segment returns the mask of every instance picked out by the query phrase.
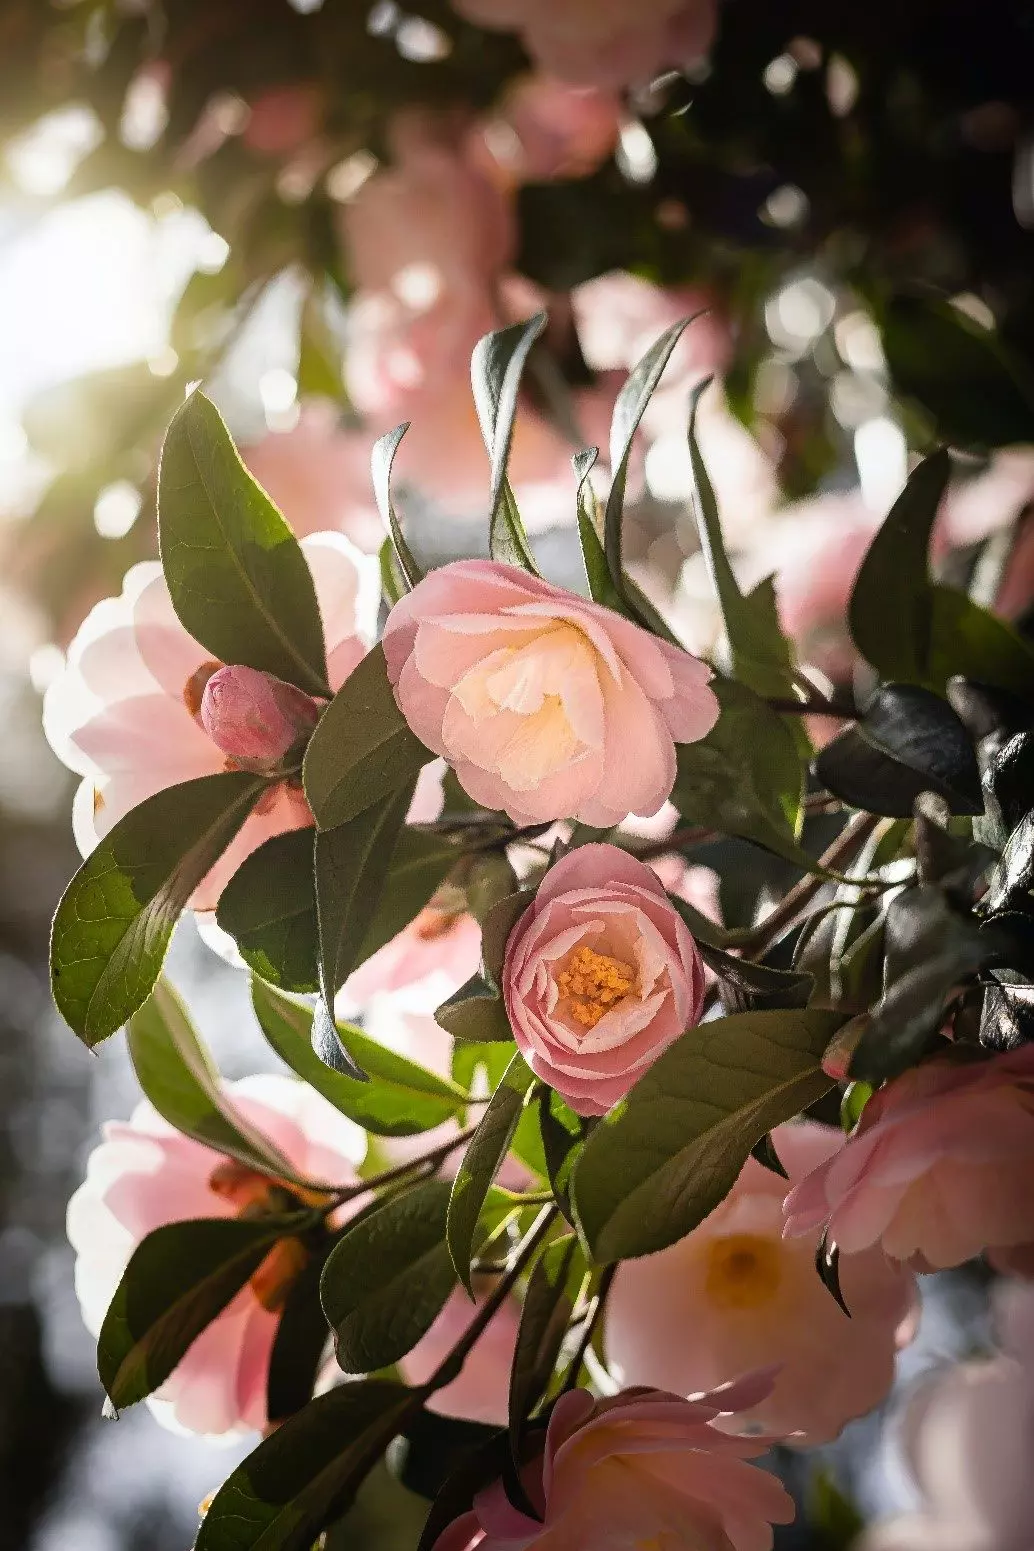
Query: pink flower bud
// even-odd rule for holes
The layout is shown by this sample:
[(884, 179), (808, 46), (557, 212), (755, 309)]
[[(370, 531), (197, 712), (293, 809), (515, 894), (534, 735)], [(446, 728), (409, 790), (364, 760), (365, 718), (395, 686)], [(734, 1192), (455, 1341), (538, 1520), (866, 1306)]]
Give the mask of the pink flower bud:
[(238, 665), (221, 667), (207, 682), (200, 705), (200, 720), (209, 736), (222, 751), (244, 768), (271, 770), (315, 727), (320, 708), (312, 698), (294, 686), (271, 675), (246, 666)]

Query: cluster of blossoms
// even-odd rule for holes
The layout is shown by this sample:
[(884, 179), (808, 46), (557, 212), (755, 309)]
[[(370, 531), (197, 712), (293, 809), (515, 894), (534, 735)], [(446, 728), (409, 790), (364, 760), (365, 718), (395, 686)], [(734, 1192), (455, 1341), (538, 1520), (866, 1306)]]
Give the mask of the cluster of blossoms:
[[(394, 548), (382, 570), (339, 534), (296, 538), (241, 464), (211, 405), (194, 395), (169, 428), (159, 494), (164, 567), (139, 567), (85, 622), (45, 708), (50, 740), (82, 778), (75, 829), (86, 856), (55, 917), (52, 959), (57, 1004), (91, 1045), (129, 1020), (131, 1053), (147, 1099), (127, 1123), (110, 1125), (68, 1212), (80, 1296), (113, 1404), (147, 1398), (161, 1420), (205, 1434), (268, 1433), (243, 1472), (266, 1507), (298, 1473), (297, 1514), (315, 1539), (340, 1499), (333, 1492), (305, 1519), (304, 1469), (332, 1437), (343, 1456), (340, 1500), (359, 1483), (346, 1470), (375, 1459), (423, 1413), (463, 1417), (514, 1449), (466, 1493), (448, 1482), (430, 1520), (426, 1551), (565, 1545), (766, 1551), (793, 1506), (774, 1476), (749, 1462), (775, 1442), (820, 1445), (885, 1400), (919, 1319), (918, 1277), (982, 1255), (1019, 1278), (1034, 1271), (1034, 1211), (1024, 1178), (1034, 1147), (1034, 1043), (988, 1050), (953, 1022), (955, 983), (1025, 952), (1015, 860), (972, 924), (933, 880), (922, 804), (913, 837), (879, 786), (869, 809), (827, 756), (858, 733), (843, 732), (815, 763), (843, 828), (820, 864), (803, 850), (786, 806), (800, 808), (808, 751), (783, 715), (839, 710), (799, 690), (773, 608), (765, 623), (775, 651), (739, 634), (762, 594), (722, 596), (735, 679), (679, 646), (623, 572), (613, 530), (580, 513), (589, 599), (540, 577), (508, 486), (492, 514), (492, 559), (453, 561), (423, 575), (381, 490)], [(791, 970), (764, 955), (823, 887), (839, 909), (876, 912), (890, 943), (896, 909), (943, 912), (966, 941), (964, 968), (936, 981), (928, 1020), (904, 1062), (870, 1065), (874, 1091), (841, 1128), (822, 1107), (835, 1083), (853, 996), (819, 990), (804, 934)], [(222, 1085), (173, 993), (157, 982), (173, 917), (190, 906), (249, 968), (262, 1033), (292, 1073)], [(789, 902), (736, 931), (691, 904), (685, 854), (718, 834), (766, 844), (804, 874)], [(929, 782), (968, 798), (969, 734), (945, 701), (918, 685), (912, 703), (965, 747), (949, 779), (934, 761)], [(629, 379), (614, 415), (613, 459), (626, 461), (640, 379)], [(198, 1548), (213, 1547), (243, 1488), (235, 1475), (209, 1508)], [(1008, 835), (1024, 805), (988, 764), (995, 815)], [(892, 975), (851, 1059), (864, 1056), (896, 991)], [(292, 1389), (282, 1375), (301, 1327), (308, 1366)], [(374, 606), (381, 576), (390, 606), (376, 642)], [(788, 693), (758, 693), (757, 661)], [(182, 474), (202, 445), (209, 482)], [(859, 860), (858, 889), (837, 870)]]

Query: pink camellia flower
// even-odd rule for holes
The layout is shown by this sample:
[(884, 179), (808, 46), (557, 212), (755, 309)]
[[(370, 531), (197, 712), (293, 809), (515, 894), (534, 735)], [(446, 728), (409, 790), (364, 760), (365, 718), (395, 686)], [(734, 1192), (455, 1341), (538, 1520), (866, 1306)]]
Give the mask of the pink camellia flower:
[(553, 1551), (632, 1551), (770, 1551), (773, 1525), (789, 1523), (795, 1514), (792, 1501), (776, 1478), (746, 1462), (767, 1450), (773, 1440), (733, 1437), (711, 1425), (720, 1415), (754, 1403), (767, 1385), (767, 1376), (754, 1374), (721, 1393), (685, 1400), (658, 1389), (632, 1389), (598, 1402), (584, 1389), (563, 1394), (552, 1411), (542, 1451), (523, 1471), (524, 1487), (541, 1519), (531, 1518), (513, 1507), (498, 1481), (475, 1496), (473, 1509), (453, 1522), (438, 1538), (433, 1551)]
[[(772, 1390), (745, 1418), (770, 1433), (796, 1435), (793, 1441), (811, 1446), (834, 1438), (848, 1420), (869, 1411), (886, 1397), (894, 1377), (895, 1351), (913, 1335), (917, 1309), (914, 1277), (876, 1247), (839, 1259), (840, 1286), (851, 1315), (849, 1319), (815, 1273), (817, 1229), (805, 1239), (782, 1239), (784, 1181), (753, 1159), (748, 1159), (732, 1191), (698, 1228), (668, 1250), (620, 1265), (607, 1303), (606, 1353), (609, 1370), (622, 1385), (660, 1383), (685, 1395), (712, 1388), (742, 1372), (769, 1365), (776, 1369)], [(833, 1128), (806, 1122), (780, 1126), (771, 1138), (792, 1182), (839, 1152), (844, 1136)]]
[(517, 1045), (536, 1074), (556, 1089), (579, 1114), (601, 1115), (623, 1096), (663, 1050), (700, 1019), (704, 990), (703, 964), (697, 946), (651, 869), (616, 847), (592, 843), (576, 849), (548, 871), (532, 903), (516, 923), (507, 943), (502, 981), (506, 1007)]
[(964, 1064), (944, 1058), (925, 1063), (890, 1082), (868, 1101), (857, 1128), (842, 1150), (793, 1186), (785, 1202), (787, 1235), (810, 1234), (824, 1225), (843, 1254), (853, 1254), (879, 1242), (887, 1254), (922, 1271), (956, 1266), (985, 1251), (1002, 1267), (1028, 1262), (1034, 1239), (1034, 1193), (1029, 1188), (1029, 1170), (1034, 1157), (1034, 1045)]
[(515, 82), (490, 118), (474, 130), (474, 155), (479, 159), (485, 154), (490, 173), (516, 184), (588, 176), (615, 150), (621, 123), (621, 103), (618, 95), (591, 87), (575, 87), (542, 73), (533, 73)]
[(1030, 1441), (1034, 1433), (1034, 1288), (1011, 1282), (997, 1287), (994, 1302), (1001, 1352), (989, 1360), (966, 1362), (927, 1376), (905, 1408), (900, 1435), (907, 1463), (923, 1498), (921, 1510), (871, 1528), (858, 1544), (858, 1551), (1029, 1551), (1034, 1523), (1034, 1480), (1030, 1467)]
[(469, 19), (490, 28), (519, 31), (530, 54), (543, 69), (563, 79), (580, 84), (614, 88), (645, 84), (665, 70), (687, 66), (705, 55), (713, 39), (716, 20), (716, 0), (643, 0), (637, 5), (631, 0), (566, 0), (560, 5), (554, 0), (452, 0), (456, 10)]
[[(427, 1408), (439, 1414), (500, 1426), (507, 1425), (509, 1382), (519, 1322), (519, 1305), (511, 1298), (497, 1312), (467, 1358), (458, 1377), (430, 1398)], [(418, 1385), (427, 1381), (466, 1330), (475, 1311), (465, 1291), (457, 1289), (450, 1297), (438, 1318), (427, 1333), (399, 1363), (400, 1373), (407, 1384)]]
[[(293, 742), (313, 713), (313, 701), (266, 675), (217, 662), (189, 635), (175, 614), (159, 564), (141, 563), (128, 572), (121, 595), (95, 605), (72, 642), (65, 670), (47, 691), (43, 723), (51, 745), (63, 762), (83, 777), (73, 808), (74, 833), (84, 856), (132, 808), (169, 786), (238, 766), (253, 768), (276, 766), (290, 724)], [(373, 561), (364, 560), (340, 534), (319, 534), (301, 541), (311, 568), (327, 640), (329, 683), (336, 690), (362, 657), (372, 636), (377, 586)], [(313, 822), (297, 776), (271, 783), (229, 848), (200, 885), (190, 903), (195, 910), (214, 910), (223, 887), (248, 855), (271, 836)], [(261, 702), (269, 719), (258, 736), (243, 727)]]
[[(131, 1254), (147, 1234), (168, 1223), (199, 1218), (227, 1218), (253, 1211), (268, 1199), (271, 1181), (177, 1132), (143, 1100), (127, 1122), (106, 1122), (101, 1143), (90, 1156), (86, 1177), (68, 1204), (68, 1236), (77, 1255), (74, 1283), (86, 1326), (96, 1336)], [(163, 1424), (181, 1430), (230, 1438), (267, 1425), (266, 1384), (278, 1317), (292, 1282), (305, 1264), (306, 1252), (298, 1241), (286, 1241), (273, 1250), (249, 1282), (196, 1341), (148, 1405)], [(299, 1173), (320, 1183), (347, 1185), (356, 1182), (355, 1170), (365, 1154), (366, 1135), (306, 1085), (284, 1076), (262, 1075), (226, 1085), (226, 1093), (241, 1117), (273, 1143)]]
[(481, 560), (458, 561), (432, 572), (391, 610), (384, 632), (384, 648), (397, 702), (409, 725), (427, 746), (448, 759), (467, 793), (490, 809), (503, 809), (517, 824), (571, 817), (602, 828), (620, 822), (630, 812), (652, 813), (668, 798), (675, 779), (675, 743), (702, 739), (718, 719), (718, 703), (708, 684), (708, 666), (610, 611), (514, 567)]

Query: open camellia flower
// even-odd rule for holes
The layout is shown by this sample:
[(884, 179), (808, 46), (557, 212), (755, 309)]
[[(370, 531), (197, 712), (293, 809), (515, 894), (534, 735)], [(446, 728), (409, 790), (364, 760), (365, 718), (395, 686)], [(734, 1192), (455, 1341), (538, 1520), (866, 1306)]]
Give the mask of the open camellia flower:
[(516, 568), (488, 561), (457, 561), (431, 573), (394, 606), (384, 630), (384, 649), (396, 699), (409, 725), (427, 746), (448, 759), (467, 793), (486, 807), (503, 810), (518, 824), (570, 817), (601, 828), (620, 822), (631, 812), (653, 814), (670, 795), (676, 774), (675, 744), (704, 738), (719, 716), (707, 665), (610, 611)]
[[(781, 1235), (784, 1182), (754, 1159), (748, 1159), (733, 1190), (696, 1230), (667, 1250), (620, 1265), (607, 1307), (606, 1350), (609, 1369), (623, 1384), (658, 1383), (687, 1394), (716, 1386), (749, 1369), (770, 1365), (777, 1369), (771, 1390), (749, 1414), (749, 1420), (768, 1432), (795, 1436), (795, 1442), (810, 1445), (830, 1440), (852, 1418), (868, 1412), (886, 1397), (894, 1377), (894, 1352), (914, 1334), (917, 1310), (914, 1278), (875, 1247), (839, 1259), (839, 1280), (850, 1319), (815, 1274), (816, 1231), (802, 1239), (784, 1240)], [(771, 1140), (792, 1182), (839, 1152), (843, 1136), (830, 1127), (805, 1122), (778, 1127)]]
[(601, 1115), (621, 1098), (664, 1049), (699, 1020), (704, 994), (704, 969), (697, 945), (651, 869), (615, 846), (587, 845), (573, 851), (548, 872), (532, 904), (515, 925), (507, 944), (502, 983), (506, 1006), (517, 1044), (532, 1068), (583, 1115)]
[(674, 1551), (768, 1551), (772, 1544), (771, 1526), (792, 1521), (793, 1503), (776, 1478), (746, 1462), (770, 1447), (771, 1439), (749, 1440), (724, 1434), (712, 1425), (721, 1413), (753, 1404), (768, 1382), (761, 1375), (748, 1377), (721, 1394), (698, 1396), (691, 1402), (655, 1389), (632, 1389), (598, 1402), (584, 1389), (563, 1394), (552, 1411), (542, 1453), (523, 1472), (524, 1487), (540, 1517), (537, 1521), (511, 1506), (500, 1481), (477, 1494), (473, 1510), (454, 1521), (436, 1541), (434, 1551), (527, 1551), (534, 1547), (581, 1551), (628, 1551), (632, 1547)]
[[(187, 632), (176, 615), (160, 565), (144, 562), (128, 572), (121, 595), (96, 604), (70, 647), (66, 669), (46, 693), (44, 728), (58, 757), (83, 777), (73, 809), (75, 836), (85, 855), (129, 810), (166, 787), (231, 768), (271, 772), (313, 728), (320, 705), (289, 684), (249, 668), (216, 662)], [(337, 689), (364, 654), (371, 638), (375, 603), (368, 562), (341, 535), (324, 533), (302, 540), (324, 625), (330, 686)], [(214, 910), (223, 887), (251, 851), (276, 834), (309, 825), (313, 821), (296, 774), (271, 784), (226, 852), (197, 889), (191, 903), (195, 910)]]
[(823, 1225), (844, 1254), (851, 1254), (879, 1242), (887, 1254), (922, 1271), (956, 1266), (985, 1251), (1004, 1269), (1034, 1270), (1034, 1194), (1029, 1187), (1030, 1164), (1034, 1158), (1034, 1044), (970, 1064), (942, 1058), (910, 1070), (886, 1085), (867, 1103), (857, 1129), (844, 1148), (795, 1185), (785, 1202), (787, 1235), (809, 1234)]
[[(269, 1179), (177, 1132), (144, 1100), (127, 1122), (107, 1122), (101, 1143), (90, 1156), (86, 1177), (68, 1205), (68, 1236), (77, 1255), (75, 1285), (86, 1326), (96, 1336), (133, 1250), (152, 1230), (174, 1221), (252, 1214), (269, 1202), (274, 1186)], [(147, 1403), (160, 1421), (176, 1429), (216, 1436), (234, 1436), (267, 1426), (266, 1391), (270, 1357), (279, 1317), (291, 1285), (306, 1263), (306, 1251), (298, 1240), (284, 1240), (273, 1249), (251, 1279), (195, 1341), (173, 1373)], [(352, 1185), (366, 1149), (366, 1134), (307, 1086), (287, 1077), (264, 1075), (225, 1085), (236, 1111), (275, 1145), (301, 1175), (336, 1185)]]

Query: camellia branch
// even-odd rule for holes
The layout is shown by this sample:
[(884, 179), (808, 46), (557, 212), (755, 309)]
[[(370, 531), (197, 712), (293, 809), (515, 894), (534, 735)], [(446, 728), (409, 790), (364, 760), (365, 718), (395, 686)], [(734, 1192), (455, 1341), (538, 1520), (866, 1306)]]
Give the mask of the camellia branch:
[(601, 1274), (599, 1286), (593, 1303), (586, 1317), (581, 1336), (563, 1385), (563, 1391), (576, 1387), (583, 1363), (604, 1310), (617, 1267), (613, 1264), (606, 1267)]
[(394, 1167), (335, 1193), (334, 1202), (339, 1204), (363, 1194), (376, 1191), (394, 1183), (423, 1168), (429, 1168), (431, 1172), (453, 1152), (470, 1140), (477, 1127), (470, 1127), (425, 1152)]
[[(785, 928), (793, 923), (828, 880), (819, 873), (801, 879), (740, 945), (743, 957), (751, 957), (769, 947)], [(879, 815), (860, 813), (851, 819), (837, 838), (819, 859), (819, 865), (826, 870), (839, 870), (842, 865), (852, 859), (872, 834), (881, 820)]]

